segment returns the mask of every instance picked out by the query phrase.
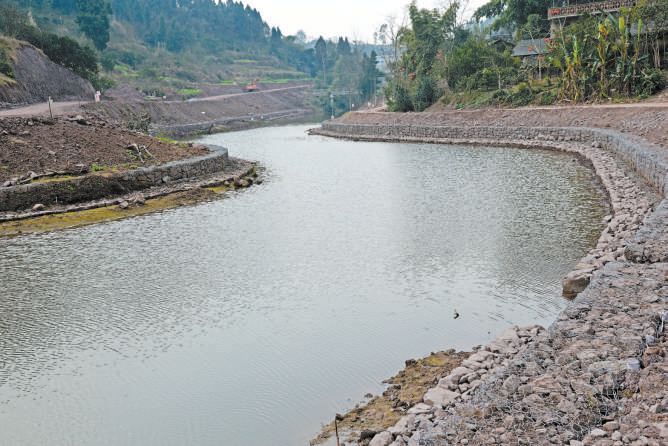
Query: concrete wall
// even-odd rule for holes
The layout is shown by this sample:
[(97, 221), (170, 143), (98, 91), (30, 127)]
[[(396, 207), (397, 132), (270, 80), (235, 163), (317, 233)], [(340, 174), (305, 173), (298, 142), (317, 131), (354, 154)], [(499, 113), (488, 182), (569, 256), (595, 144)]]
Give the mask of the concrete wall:
[(100, 199), (107, 197), (121, 195), (169, 183), (197, 178), (218, 172), (224, 169), (228, 161), (228, 151), (223, 148), (216, 148), (215, 152), (205, 156), (172, 162), (158, 166), (153, 166), (120, 173), (95, 173), (62, 181), (40, 182), (0, 189), (0, 212), (26, 210), (39, 203), (46, 206), (60, 204), (70, 204)]

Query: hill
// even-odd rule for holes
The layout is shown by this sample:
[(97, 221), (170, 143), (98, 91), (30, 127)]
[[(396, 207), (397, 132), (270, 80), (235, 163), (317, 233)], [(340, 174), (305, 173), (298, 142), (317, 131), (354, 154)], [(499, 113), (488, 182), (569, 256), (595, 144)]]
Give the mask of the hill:
[(94, 89), (90, 82), (82, 78), (71, 71), (51, 61), (42, 51), (27, 43), (0, 37), (0, 49), (6, 62), (5, 69), (11, 76), (4, 74), (0, 74), (0, 104), (27, 104), (47, 101), (50, 96), (55, 100), (91, 100), (94, 95)]
[(95, 47), (98, 52), (100, 74), (94, 73), (87, 77), (101, 90), (113, 83), (129, 84), (146, 93), (160, 96), (180, 93), (184, 96), (197, 96), (199, 88), (194, 85), (201, 83), (227, 85), (248, 83), (256, 79), (269, 83), (309, 79), (316, 75), (315, 50), (306, 48), (296, 37), (283, 36), (280, 29), (269, 27), (258, 11), (240, 2), (204, 0), (177, 2), (170, 0), (1, 0), (2, 15), (12, 20), (0, 20), (0, 33), (28, 41), (41, 48), (34, 30), (54, 36), (67, 36), (85, 48)]

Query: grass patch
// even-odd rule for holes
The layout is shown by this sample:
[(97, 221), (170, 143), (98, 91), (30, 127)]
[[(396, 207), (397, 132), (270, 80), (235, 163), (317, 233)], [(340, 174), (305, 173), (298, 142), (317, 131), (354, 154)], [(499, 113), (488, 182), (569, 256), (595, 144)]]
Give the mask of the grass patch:
[(179, 141), (173, 139), (169, 137), (162, 135), (160, 135), (155, 137), (158, 141), (169, 144), (179, 145), (180, 144)]
[(177, 91), (177, 95), (178, 94), (186, 98), (190, 98), (198, 96), (202, 94), (204, 92), (200, 89), (194, 88), (185, 88)]
[(0, 87), (11, 86), (9, 85), (14, 85), (17, 83), (14, 79), (9, 77), (2, 73), (0, 73)]
[(188, 191), (174, 193), (166, 196), (148, 200), (144, 206), (132, 207), (124, 210), (117, 206), (112, 206), (70, 213), (51, 215), (24, 220), (0, 223), (0, 237), (9, 237), (30, 234), (35, 234), (79, 227), (144, 215), (178, 207), (192, 205), (217, 198), (224, 194), (228, 189), (224, 187), (200, 188)]
[(69, 175), (64, 175), (60, 176), (56, 176), (43, 178), (31, 181), (34, 183), (50, 183), (63, 182), (71, 180), (77, 178), (77, 176)]

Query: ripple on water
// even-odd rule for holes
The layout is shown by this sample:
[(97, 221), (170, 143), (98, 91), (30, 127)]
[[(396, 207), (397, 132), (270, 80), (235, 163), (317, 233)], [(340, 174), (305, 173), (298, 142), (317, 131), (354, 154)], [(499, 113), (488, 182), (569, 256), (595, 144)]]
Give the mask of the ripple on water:
[[(547, 323), (566, 305), (560, 297), (560, 278), (596, 242), (605, 210), (602, 194), (592, 184), (593, 174), (567, 155), (529, 150), (347, 142), (304, 136), (305, 127), (285, 127), (210, 136), (205, 141), (228, 146), (232, 155), (258, 160), (269, 167), (269, 182), (225, 200), (123, 221), (55, 233), (0, 241), (0, 429), (7, 444), (37, 445), (198, 444), (258, 445), (303, 444), (320, 424), (370, 391), (380, 391), (380, 380), (394, 373), (405, 359), (448, 347), (465, 348), (484, 342), (509, 324)], [(452, 319), (455, 307), (462, 318)]]

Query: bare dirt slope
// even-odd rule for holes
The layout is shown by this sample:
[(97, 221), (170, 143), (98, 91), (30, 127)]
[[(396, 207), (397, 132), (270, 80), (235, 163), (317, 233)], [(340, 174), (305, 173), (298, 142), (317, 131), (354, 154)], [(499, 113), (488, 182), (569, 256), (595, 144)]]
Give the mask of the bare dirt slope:
[(152, 123), (158, 126), (192, 124), (253, 115), (257, 116), (291, 110), (311, 111), (310, 98), (311, 84), (266, 89), (253, 93), (233, 93), (207, 97), (186, 101), (137, 101), (127, 100), (107, 101), (97, 104), (86, 104), (85, 108), (111, 120), (124, 123), (129, 117), (145, 113), (150, 115)]
[[(30, 171), (40, 176), (52, 172), (80, 173), (93, 169), (107, 170), (121, 170), (163, 163), (208, 153), (208, 149), (200, 146), (163, 142), (142, 134), (127, 131), (113, 125), (89, 117), (85, 119), (64, 118), (51, 120), (47, 118), (0, 118), (0, 184), (11, 179), (30, 177)], [(134, 144), (145, 147), (149, 150), (141, 152), (141, 160), (132, 146)]]
[(38, 49), (24, 42), (10, 41), (11, 45), (15, 48), (12, 60), (15, 82), (10, 85), (0, 87), (0, 108), (20, 104), (31, 104), (39, 102), (46, 102), (50, 96), (55, 100), (68, 101), (81, 99), (86, 100), (92, 100), (94, 96), (94, 90), (91, 84), (71, 71), (53, 62)]

